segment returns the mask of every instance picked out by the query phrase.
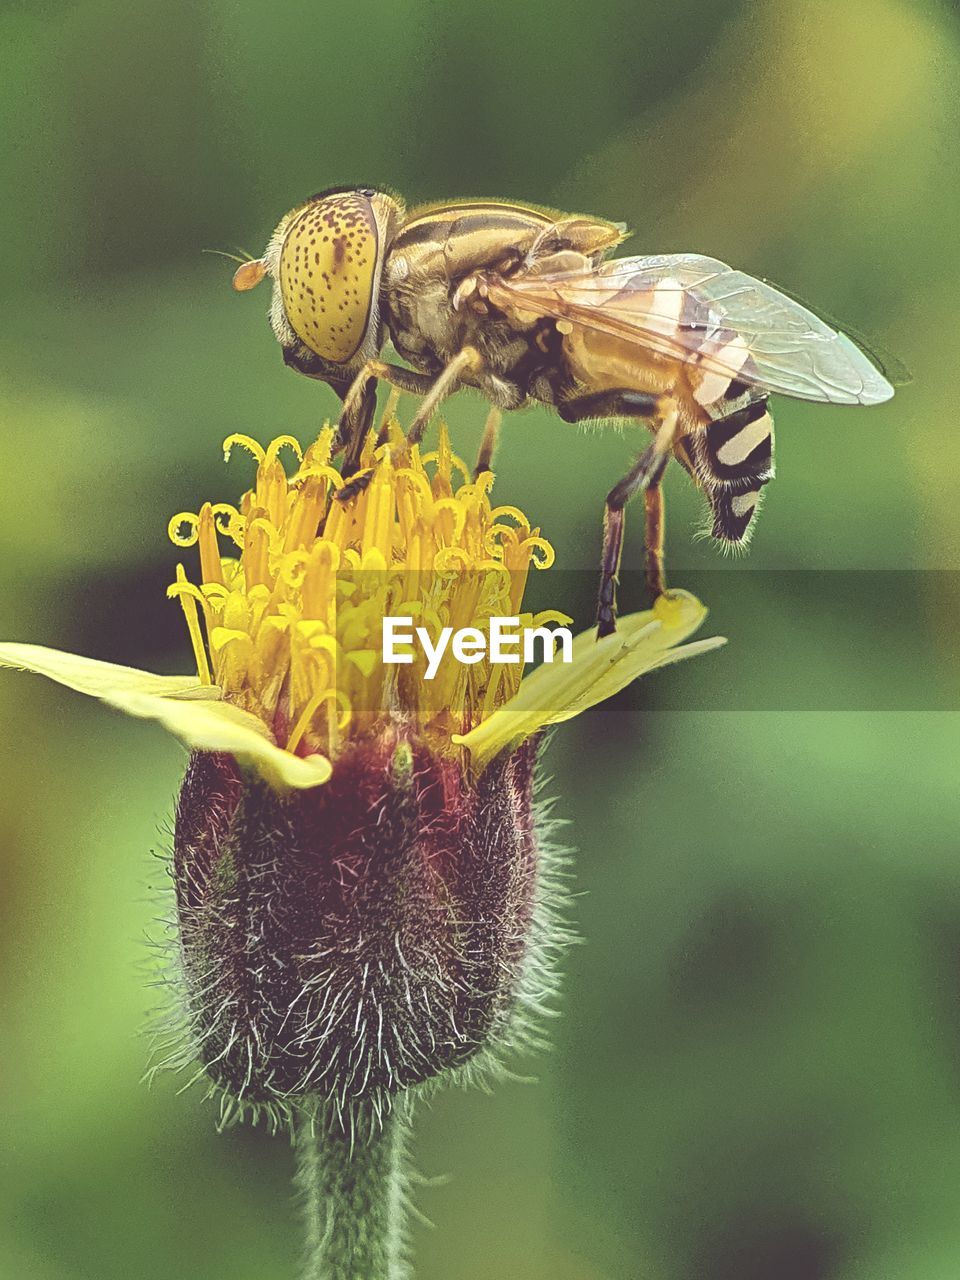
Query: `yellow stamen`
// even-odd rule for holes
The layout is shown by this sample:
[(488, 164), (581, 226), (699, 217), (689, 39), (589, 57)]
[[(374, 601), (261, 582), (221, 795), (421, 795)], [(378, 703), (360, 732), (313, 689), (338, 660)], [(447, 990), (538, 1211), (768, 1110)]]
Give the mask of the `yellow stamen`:
[[(193, 595), (197, 588), (190, 592), (183, 590), (177, 592), (185, 617), (199, 677), (201, 684), (208, 685), (212, 684), (212, 678), (199, 622), (197, 602)], [(188, 587), (192, 585), (188, 583), (183, 565), (177, 564), (177, 586)]]
[[(219, 685), (227, 699), (259, 717), (288, 752), (336, 755), (345, 736), (371, 732), (399, 711), (443, 752), (456, 755), (450, 731), (468, 732), (516, 691), (520, 669), (458, 663), (448, 651), (432, 680), (425, 680), (426, 657), (415, 645), (413, 664), (386, 668), (381, 659), (383, 618), (391, 614), (410, 617), (436, 640), (443, 626), (486, 629), (492, 615), (518, 616), (527, 572), (552, 562), (553, 550), (517, 507), (491, 508), (489, 474), (473, 481), (442, 427), (437, 451), (420, 456), (391, 416), (386, 422), (386, 443), (378, 448), (373, 431), (363, 445), (359, 474), (372, 473), (367, 484), (345, 503), (334, 496), (344, 481), (330, 463), (333, 432), (327, 427), (305, 452), (291, 436), (278, 437), (265, 447), (243, 434), (227, 437), (223, 451), (244, 447), (257, 461), (256, 481), (237, 506), (205, 503), (197, 515), (182, 512), (169, 523), (170, 539), (180, 546), (198, 545), (201, 582), (191, 585), (181, 569), (171, 589), (184, 610), (201, 680)], [(282, 449), (291, 449), (298, 466), (289, 477), (279, 459)], [(235, 559), (221, 556), (220, 536), (235, 544)], [(547, 610), (537, 621), (555, 621), (563, 616)], [(208, 634), (203, 645), (201, 615)]]
[(315, 714), (323, 704), (329, 704), (334, 708), (340, 707), (342, 713), (336, 721), (337, 732), (342, 732), (350, 722), (352, 713), (349, 700), (342, 691), (327, 689), (315, 694), (306, 705), (286, 744), (286, 750), (293, 752), (298, 747)]
[[(168, 537), (173, 544), (180, 547), (189, 547), (195, 545), (198, 539), (198, 517), (192, 513), (182, 512), (171, 518), (168, 524)], [(180, 531), (185, 525), (188, 531), (185, 535)]]
[(281, 435), (271, 441), (265, 452), (265, 461), (269, 463), (276, 462), (281, 448), (287, 447), (294, 452), (299, 462), (303, 462), (303, 454), (300, 444), (292, 435)]
[(262, 446), (250, 436), (238, 433), (228, 436), (223, 445), (224, 462), (229, 462), (233, 448), (239, 446), (250, 452), (259, 465), (265, 461), (266, 453)]
[(496, 521), (505, 516), (515, 520), (519, 526), (525, 530), (529, 529), (529, 525), (523, 512), (514, 506), (506, 505), (502, 505), (493, 509), (491, 516), (492, 520)]
[(201, 570), (204, 582), (224, 584), (223, 568), (220, 557), (216, 524), (211, 503), (205, 503), (201, 508), (198, 519), (198, 540), (201, 564)]
[(537, 568), (544, 569), (551, 567), (555, 560), (555, 553), (551, 544), (541, 537), (537, 536), (525, 538), (521, 545), (523, 549), (532, 552), (537, 549), (542, 553), (541, 558), (531, 555), (533, 562)]

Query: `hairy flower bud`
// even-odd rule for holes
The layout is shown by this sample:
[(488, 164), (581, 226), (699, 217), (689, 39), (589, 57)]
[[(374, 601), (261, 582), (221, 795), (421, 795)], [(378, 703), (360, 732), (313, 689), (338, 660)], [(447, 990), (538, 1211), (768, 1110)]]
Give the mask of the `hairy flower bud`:
[(501, 755), (474, 781), (458, 765), (393, 729), (346, 746), (327, 786), (283, 794), (246, 775), (228, 754), (194, 753), (180, 796), (176, 821), (174, 859), (182, 965), (194, 1038), (207, 1073), (226, 1093), (257, 1106), (316, 1096), (341, 1105), (392, 1094), (464, 1065), (510, 1037), (526, 977), (543, 962), (533, 951), (535, 914), (542, 899), (532, 802), (535, 743)]

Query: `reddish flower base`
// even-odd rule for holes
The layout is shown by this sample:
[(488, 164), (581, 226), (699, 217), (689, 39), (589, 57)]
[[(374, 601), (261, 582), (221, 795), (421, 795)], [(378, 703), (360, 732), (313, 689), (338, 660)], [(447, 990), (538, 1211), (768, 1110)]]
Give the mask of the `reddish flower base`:
[(214, 1081), (234, 1096), (257, 1103), (313, 1095), (343, 1103), (395, 1093), (465, 1063), (504, 1035), (528, 955), (538, 876), (538, 856), (531, 812), (535, 742), (495, 759), (476, 782), (467, 781), (458, 762), (441, 758), (390, 733), (346, 747), (327, 785), (282, 796), (243, 774), (228, 755), (197, 752), (191, 759), (177, 808), (174, 861), (182, 957), (191, 1021), (201, 1059)]

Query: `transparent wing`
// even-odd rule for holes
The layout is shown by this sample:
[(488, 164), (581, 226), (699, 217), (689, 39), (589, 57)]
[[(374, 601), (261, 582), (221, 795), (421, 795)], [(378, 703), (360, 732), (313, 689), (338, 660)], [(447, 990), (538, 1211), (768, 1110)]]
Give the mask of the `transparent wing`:
[(798, 302), (769, 285), (709, 257), (681, 254), (613, 260), (589, 271), (551, 273), (534, 268), (507, 278), (490, 277), (484, 282), (487, 295), (496, 306), (566, 320), (590, 330), (634, 342), (659, 355), (699, 365), (703, 370), (799, 399), (841, 404), (877, 404), (893, 396), (893, 386), (854, 343)]

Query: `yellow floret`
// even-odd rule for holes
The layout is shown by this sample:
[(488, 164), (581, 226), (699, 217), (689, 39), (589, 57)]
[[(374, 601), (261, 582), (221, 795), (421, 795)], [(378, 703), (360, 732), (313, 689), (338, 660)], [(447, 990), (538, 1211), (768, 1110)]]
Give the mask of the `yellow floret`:
[[(382, 717), (400, 715), (442, 750), (456, 752), (450, 734), (466, 734), (518, 691), (521, 665), (460, 664), (447, 652), (434, 679), (424, 680), (425, 658), (418, 647), (409, 666), (382, 663), (382, 619), (389, 615), (409, 617), (436, 640), (442, 627), (485, 629), (491, 616), (518, 616), (527, 624), (570, 620), (554, 612), (533, 619), (522, 614), (522, 600), (529, 567), (548, 567), (554, 551), (518, 508), (490, 506), (491, 474), (472, 480), (442, 428), (438, 450), (421, 456), (417, 446), (408, 446), (395, 420), (390, 422), (385, 445), (368, 442), (360, 462), (369, 483), (345, 503), (334, 498), (343, 481), (330, 459), (333, 430), (327, 427), (304, 454), (293, 437), (280, 436), (264, 448), (247, 436), (230, 436), (224, 446), (226, 458), (237, 445), (252, 453), (257, 463), (256, 483), (238, 505), (206, 503), (197, 514), (183, 512), (171, 519), (169, 533), (176, 546), (198, 546), (201, 581), (191, 584), (182, 565), (168, 593), (181, 599), (201, 683), (219, 685), (225, 698), (271, 725), (279, 745), (292, 751), (335, 755), (345, 735), (369, 732)], [(298, 468), (288, 476), (278, 456), (285, 447), (295, 454)]]

